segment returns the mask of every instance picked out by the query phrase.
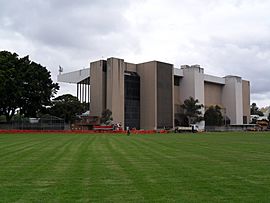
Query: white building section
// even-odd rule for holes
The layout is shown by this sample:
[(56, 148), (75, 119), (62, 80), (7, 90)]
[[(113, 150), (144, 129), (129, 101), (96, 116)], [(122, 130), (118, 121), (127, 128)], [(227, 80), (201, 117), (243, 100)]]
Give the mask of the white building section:
[(209, 82), (219, 84), (225, 85), (226, 83), (225, 82), (225, 78), (223, 78), (215, 76), (204, 74), (204, 80), (205, 82)]
[(87, 109), (89, 105), (90, 101), (90, 69), (88, 68), (84, 69), (82, 69), (80, 70), (67, 73), (63, 73), (58, 75), (57, 77), (57, 81), (59, 82), (72, 83), (77, 84), (77, 96), (80, 101), (85, 104), (85, 108)]
[(183, 77), (184, 76), (183, 73), (183, 69), (176, 68), (175, 67), (173, 72), (175, 76)]
[(57, 81), (60, 82), (72, 83), (76, 84), (90, 77), (90, 69), (88, 68), (86, 69), (82, 69), (80, 70), (67, 73), (63, 73), (58, 75), (57, 77)]
[(242, 86), (242, 81), (241, 77), (235, 76), (227, 76), (225, 77), (226, 85), (223, 87), (222, 98), (224, 106), (225, 107), (227, 112), (226, 111), (227, 116), (231, 119), (231, 123), (239, 125), (243, 124), (243, 115)]

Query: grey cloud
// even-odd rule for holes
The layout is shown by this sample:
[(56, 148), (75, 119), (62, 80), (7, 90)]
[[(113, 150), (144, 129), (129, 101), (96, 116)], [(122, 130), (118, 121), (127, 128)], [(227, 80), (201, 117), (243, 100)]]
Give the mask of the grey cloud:
[(86, 49), (90, 46), (93, 47), (97, 38), (101, 41), (113, 33), (118, 33), (118, 35), (126, 35), (122, 37), (129, 38), (125, 31), (129, 25), (122, 14), (124, 8), (128, 6), (128, 1), (114, 1), (113, 3), (110, 1), (80, 1), (79, 3), (76, 1), (61, 1), (22, 1), (15, 8), (15, 1), (5, 2), (4, 7), (0, 8), (0, 24), (7, 30), (18, 32), (30, 40), (38, 42), (47, 46), (57, 47), (58, 46)]
[[(268, 46), (267, 41), (264, 45), (264, 39), (259, 40), (261, 43), (254, 43), (249, 41), (249, 39), (243, 40), (239, 43), (237, 41), (233, 41), (221, 39), (213, 39), (208, 45), (202, 44), (203, 48), (205, 60), (208, 65), (209, 66), (224, 74), (230, 74), (242, 76), (243, 78), (251, 81), (251, 93), (266, 93), (270, 92), (270, 89), (267, 88), (270, 87), (270, 74), (269, 70), (270, 66), (270, 46)], [(270, 35), (269, 38), (270, 41)]]
[[(121, 57), (130, 56), (132, 63), (133, 58), (154, 59), (160, 60), (159, 55), (172, 63), (177, 62), (177, 66), (184, 64), (200, 64), (205, 68), (205, 72), (220, 76), (232, 74), (241, 76), (251, 82), (252, 99), (260, 99), (259, 95), (269, 95), (270, 77), (270, 20), (268, 13), (270, 6), (269, 1), (259, 0), (207, 0), (203, 1), (195, 0), (169, 0), (165, 2), (161, 0), (146, 1), (116, 0), (112, 1), (102, 0), (8, 0), (0, 0), (0, 49), (23, 50), (23, 54), (28, 53), (31, 59), (47, 66), (53, 74), (57, 74), (57, 66), (62, 65), (67, 72), (78, 68), (88, 66), (90, 61), (110, 56)], [(129, 11), (132, 15), (127, 17)]]
[[(29, 54), (31, 59), (36, 61), (47, 67), (52, 73), (53, 78), (56, 79), (58, 65), (62, 65), (66, 71), (70, 71), (89, 66), (89, 61), (99, 59), (103, 56), (108, 57), (112, 55), (122, 57), (122, 53), (135, 51), (140, 49), (138, 40), (132, 32), (129, 32), (129, 25), (124, 16), (125, 9), (128, 9), (130, 1), (118, 0), (114, 1), (96, 0), (83, 0), (79, 1), (69, 0), (37, 0), (33, 1), (27, 0), (12, 0), (8, 1), (0, 0), (0, 38), (0, 49), (4, 49), (17, 52), (17, 53), (22, 56)], [(23, 40), (25, 43), (16, 44), (16, 40)], [(5, 46), (1, 45), (1, 41), (5, 41)], [(22, 55), (19, 50), (24, 54)]]
[(259, 93), (253, 94), (253, 99), (256, 100), (265, 100), (269, 99), (270, 96), (270, 92), (266, 93), (263, 94)]

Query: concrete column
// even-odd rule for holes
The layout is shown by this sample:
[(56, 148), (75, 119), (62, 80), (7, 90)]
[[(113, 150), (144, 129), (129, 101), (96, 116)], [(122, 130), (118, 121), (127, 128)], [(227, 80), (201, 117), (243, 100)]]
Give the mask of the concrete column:
[(183, 71), (183, 73), (184, 77), (181, 80), (180, 88), (182, 100), (183, 101), (189, 98), (190, 96), (194, 98), (194, 99), (198, 99), (200, 103), (204, 105), (204, 70), (202, 67), (201, 69), (199, 65), (189, 66), (185, 65), (180, 67)]
[(137, 73), (139, 74), (140, 78), (140, 125), (141, 129), (157, 129), (157, 62), (155, 61), (150, 61), (152, 62), (142, 63), (137, 65)]
[(161, 62), (157, 62), (157, 82), (156, 80), (157, 86), (157, 127), (160, 128), (167, 127), (172, 128), (174, 123), (174, 115), (173, 111), (174, 107), (173, 102), (173, 93), (174, 95), (173, 88), (173, 65), (171, 64)]
[[(243, 100), (243, 118), (245, 115), (246, 119), (246, 124), (248, 124), (250, 120), (250, 82), (245, 80), (242, 80)], [(244, 120), (243, 121), (244, 123)]]
[(123, 59), (112, 58), (108, 58), (107, 61), (107, 73), (106, 77), (107, 81), (107, 89), (106, 104), (107, 108), (111, 110), (112, 112), (113, 121), (119, 123), (121, 122), (123, 126), (124, 124), (124, 70), (125, 66), (124, 61)]
[[(181, 96), (182, 102), (190, 97), (192, 97), (199, 100), (199, 103), (204, 105), (204, 100), (205, 102), (204, 95), (204, 69), (202, 68), (198, 65), (191, 65), (193, 66), (191, 66), (185, 65), (180, 67), (183, 71), (183, 77), (181, 80), (180, 86)], [(197, 123), (199, 129), (203, 130), (205, 126), (205, 122), (201, 121), (200, 123)], [(202, 113), (202, 117), (204, 114), (204, 108), (201, 109)]]
[(106, 90), (105, 85), (105, 77), (104, 77), (106, 73), (104, 72), (103, 71), (103, 65), (104, 61), (101, 60), (101, 61), (92, 62), (90, 65), (90, 93), (91, 91), (90, 98), (91, 103), (90, 106), (90, 114), (94, 116), (98, 116), (100, 117), (103, 110), (106, 108), (105, 103), (105, 94)]
[(242, 81), (241, 77), (235, 76), (226, 76), (225, 79), (225, 86), (223, 87), (222, 94), (222, 101), (223, 105), (226, 109), (226, 116), (230, 117), (231, 124), (236, 124), (240, 125), (243, 124), (243, 104), (242, 85)]

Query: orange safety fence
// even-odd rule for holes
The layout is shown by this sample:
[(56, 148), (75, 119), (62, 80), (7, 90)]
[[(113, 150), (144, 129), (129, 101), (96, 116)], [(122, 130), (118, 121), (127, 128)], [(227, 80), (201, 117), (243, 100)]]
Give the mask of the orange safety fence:
[[(46, 133), (53, 133), (70, 134), (92, 134), (96, 133), (121, 134), (125, 134), (128, 132), (124, 130), (0, 130), (0, 134), (20, 134), (35, 133), (39, 134)], [(130, 130), (130, 133), (133, 134), (151, 134), (160, 133), (164, 134), (169, 132), (166, 130)]]

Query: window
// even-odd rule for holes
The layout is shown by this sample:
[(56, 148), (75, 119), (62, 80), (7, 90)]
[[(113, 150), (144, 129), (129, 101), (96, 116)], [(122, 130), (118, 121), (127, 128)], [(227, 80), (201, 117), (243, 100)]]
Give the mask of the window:
[(174, 76), (174, 86), (180, 86), (180, 77), (178, 76)]

